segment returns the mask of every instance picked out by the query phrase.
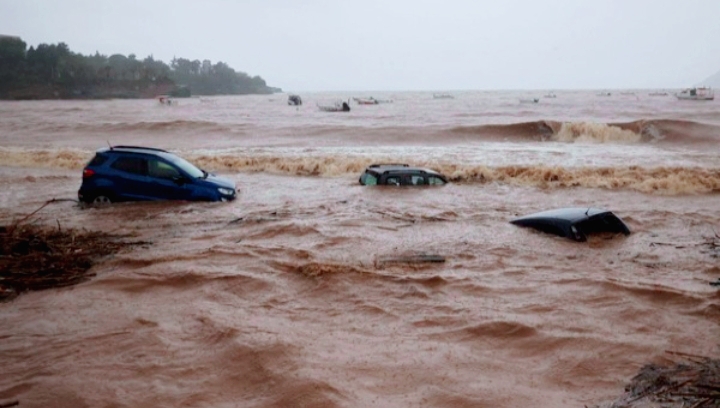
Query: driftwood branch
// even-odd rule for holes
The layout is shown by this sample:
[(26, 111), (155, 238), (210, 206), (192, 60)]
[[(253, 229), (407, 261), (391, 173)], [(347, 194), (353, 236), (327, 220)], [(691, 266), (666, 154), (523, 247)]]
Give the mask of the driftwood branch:
[(665, 365), (648, 364), (642, 368), (626, 387), (626, 394), (613, 403), (611, 407), (620, 407), (627, 408), (636, 407), (659, 406), (670, 408), (683, 408), (720, 407), (720, 359), (714, 359), (699, 355), (669, 350), (665, 353), (681, 358), (683, 361)]
[[(17, 227), (17, 226), (26, 221), (50, 204), (60, 202), (77, 202), (77, 200), (71, 199), (58, 199), (54, 198), (47, 201), (38, 208), (32, 212), (28, 214), (22, 218), (14, 222), (8, 229), (10, 235)], [(58, 226), (59, 228), (59, 221)]]

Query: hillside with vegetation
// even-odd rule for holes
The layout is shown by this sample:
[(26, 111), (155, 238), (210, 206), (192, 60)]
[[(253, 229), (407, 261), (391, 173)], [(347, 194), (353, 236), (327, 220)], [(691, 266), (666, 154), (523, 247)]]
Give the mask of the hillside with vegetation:
[(174, 58), (169, 64), (149, 56), (140, 60), (133, 54), (128, 55), (116, 54), (106, 56), (97, 52), (93, 55), (83, 55), (71, 51), (65, 43), (45, 44), (27, 48), (27, 44), (18, 37), (0, 37), (0, 99), (79, 99), (102, 98), (148, 98), (163, 94), (178, 96), (204, 95), (268, 94), (280, 90), (268, 86), (263, 78), (236, 71), (225, 63)]

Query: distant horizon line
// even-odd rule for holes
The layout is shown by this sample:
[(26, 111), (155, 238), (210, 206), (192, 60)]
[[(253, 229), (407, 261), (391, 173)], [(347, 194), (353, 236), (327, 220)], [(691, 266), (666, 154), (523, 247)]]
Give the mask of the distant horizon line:
[(281, 87), (274, 87), (283, 90), (275, 93), (328, 93), (354, 92), (358, 93), (381, 92), (431, 92), (438, 93), (461, 92), (599, 92), (608, 91), (612, 92), (617, 91), (638, 91), (642, 92), (649, 91), (676, 91), (685, 89), (705, 87), (714, 88), (710, 86), (696, 85), (697, 86), (675, 87), (628, 88), (534, 88), (529, 88), (525, 89), (521, 88), (467, 89), (382, 89), (362, 90), (358, 89), (330, 90), (287, 90)]

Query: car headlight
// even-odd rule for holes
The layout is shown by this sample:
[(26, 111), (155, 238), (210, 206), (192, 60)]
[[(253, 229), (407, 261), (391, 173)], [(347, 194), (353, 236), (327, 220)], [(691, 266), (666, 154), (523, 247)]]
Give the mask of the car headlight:
[(235, 190), (234, 189), (224, 188), (218, 188), (218, 190), (221, 194), (231, 196), (229, 195), (233, 195), (235, 192)]

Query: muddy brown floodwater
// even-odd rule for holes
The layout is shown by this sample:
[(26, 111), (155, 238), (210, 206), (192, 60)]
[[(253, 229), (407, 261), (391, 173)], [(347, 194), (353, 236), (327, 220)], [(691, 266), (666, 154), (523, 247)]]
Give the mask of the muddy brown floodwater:
[[(559, 94), (556, 100), (520, 111), (515, 93), (474, 93), (440, 101), (419, 93), (388, 95), (394, 104), (354, 107), (345, 117), (317, 111), (311, 99), (326, 100), (337, 95), (302, 95), (309, 103), (299, 109), (286, 106), (282, 95), (216, 98), (212, 104), (189, 98), (172, 107), (155, 106), (155, 101), (1, 102), (0, 116), (0, 224), (11, 223), (53, 198), (76, 198), (82, 166), (106, 143), (151, 145), (178, 153), (204, 168), (235, 180), (241, 193), (234, 203), (123, 203), (104, 208), (84, 208), (70, 202), (53, 203), (37, 214), (35, 223), (118, 234), (151, 244), (110, 256), (93, 267), (94, 279), (75, 286), (27, 293), (0, 305), (0, 403), (18, 400), (22, 407), (581, 407), (613, 399), (645, 363), (663, 359), (668, 350), (716, 357), (720, 349), (720, 294), (710, 283), (720, 276), (716, 234), (720, 229), (720, 177), (717, 104), (688, 104), (666, 98), (596, 101), (592, 92)], [(513, 217), (553, 208), (589, 206), (610, 209), (633, 230), (630, 236), (593, 236), (581, 244), (509, 224)], [(364, 166), (377, 161), (404, 161), (443, 170), (455, 182), (439, 188), (361, 187), (356, 181)], [(446, 262), (411, 264), (382, 261), (388, 257), (439, 254)], [(636, 123), (621, 130), (606, 123)]]

